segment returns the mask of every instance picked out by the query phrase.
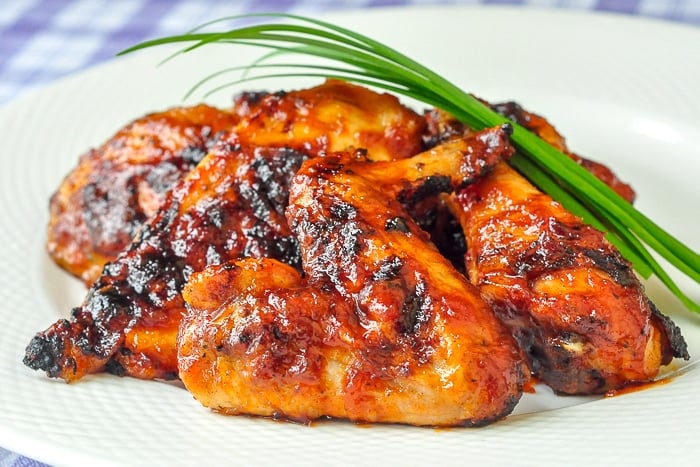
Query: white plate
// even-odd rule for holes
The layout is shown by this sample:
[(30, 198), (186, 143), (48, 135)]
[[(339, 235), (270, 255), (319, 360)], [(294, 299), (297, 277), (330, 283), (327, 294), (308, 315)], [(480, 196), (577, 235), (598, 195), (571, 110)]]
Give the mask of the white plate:
[[(82, 299), (83, 288), (56, 268), (43, 251), (48, 197), (82, 151), (99, 143), (126, 122), (147, 112), (178, 104), (186, 89), (208, 71), (238, 63), (248, 63), (258, 52), (215, 47), (155, 69), (154, 65), (165, 53), (158, 50), (114, 61), (56, 84), (0, 110), (0, 199), (0, 256), (3, 266), (0, 270), (0, 442), (2, 446), (52, 464), (189, 464), (312, 463), (471, 464), (569, 464), (697, 461), (700, 444), (690, 440), (700, 421), (700, 370), (696, 365), (676, 364), (689, 370), (669, 383), (620, 396), (557, 409), (581, 401), (555, 397), (544, 392), (530, 397), (518, 407), (519, 414), (485, 428), (438, 430), (398, 426), (358, 426), (339, 422), (302, 426), (263, 419), (220, 416), (205, 410), (178, 386), (99, 374), (72, 385), (49, 380), (21, 365), (24, 348), (33, 334), (63, 316)], [(693, 28), (615, 16), (504, 8), (443, 8), (377, 10), (331, 18), (397, 47), (483, 97), (496, 100), (514, 99), (553, 120), (575, 150), (610, 165), (638, 189), (638, 206), (695, 249), (699, 249), (698, 180), (700, 173), (700, 53), (700, 31)], [(695, 359), (700, 353), (700, 322), (654, 281), (647, 285), (649, 294), (683, 329)], [(700, 288), (690, 280), (679, 280), (695, 300), (700, 300)], [(296, 83), (282, 82), (271, 86), (289, 88)]]

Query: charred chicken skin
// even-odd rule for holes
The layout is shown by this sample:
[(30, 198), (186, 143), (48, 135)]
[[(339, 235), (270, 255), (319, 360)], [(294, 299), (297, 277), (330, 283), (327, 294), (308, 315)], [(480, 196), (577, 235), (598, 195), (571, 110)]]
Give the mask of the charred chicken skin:
[[(73, 310), (70, 320), (60, 320), (29, 342), (24, 361), (31, 368), (44, 370), (50, 376), (72, 381), (90, 373), (104, 371), (146, 379), (155, 378), (173, 379), (177, 377), (176, 336), (179, 322), (185, 311), (180, 291), (190, 274), (207, 266), (246, 256), (274, 258), (299, 267), (298, 248), (282, 215), (287, 204), (288, 184), (304, 158), (364, 144), (381, 159), (401, 158), (420, 145), (424, 128), (421, 117), (402, 106), (396, 98), (338, 82), (330, 82), (304, 91), (263, 95), (247, 94), (239, 97), (235, 106), (240, 124), (171, 191), (154, 217), (144, 224), (139, 234), (125, 251), (109, 264), (90, 288), (84, 302)], [(378, 113), (383, 117), (372, 120), (363, 116)], [(338, 112), (345, 112), (343, 118), (339, 125)]]
[(658, 312), (647, 297), (631, 266), (605, 238), (601, 232), (587, 225), (533, 186), (507, 164), (501, 163), (479, 183), (467, 187), (451, 198), (450, 204), (464, 230), (467, 244), (466, 265), (469, 277), (503, 323), (507, 325), (530, 360), (533, 373), (558, 393), (571, 394), (600, 393), (636, 382), (646, 382), (657, 376), (661, 365), (669, 363), (673, 356), (688, 358), (686, 345), (677, 327)]
[(155, 214), (163, 202), (167, 192), (203, 158), (222, 134), (229, 131), (239, 119), (234, 114), (205, 105), (182, 107), (148, 115), (131, 123), (119, 131), (100, 147), (89, 151), (81, 157), (77, 167), (66, 177), (50, 201), (50, 219), (48, 227), (47, 246), (49, 254), (56, 263), (89, 285), (99, 276), (106, 262), (111, 261), (128, 246), (140, 226)]
[[(413, 197), (472, 181), (499, 157), (511, 154), (503, 130), (492, 130), (469, 141), (396, 162), (370, 163), (336, 155), (305, 161), (292, 183), (287, 219), (300, 246), (304, 275), (274, 259), (247, 259), (209, 268), (192, 276), (183, 293), (191, 309), (181, 324), (179, 339), (180, 377), (190, 392), (205, 406), (229, 414), (243, 413), (305, 421), (327, 416), (367, 422), (393, 422), (432, 426), (481, 425), (506, 416), (520, 399), (524, 377), (522, 357), (511, 336), (483, 302), (476, 289), (441, 255), (393, 196), (404, 192)], [(386, 174), (382, 184), (376, 175)]]

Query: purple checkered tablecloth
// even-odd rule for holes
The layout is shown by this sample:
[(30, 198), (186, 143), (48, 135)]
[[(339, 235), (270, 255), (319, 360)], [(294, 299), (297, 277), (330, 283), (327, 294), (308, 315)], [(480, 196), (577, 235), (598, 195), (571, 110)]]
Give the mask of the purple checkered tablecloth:
[(238, 1), (208, 0), (3, 0), (0, 9), (0, 105), (38, 86), (109, 59), (118, 51), (143, 39), (183, 32), (196, 25), (211, 19), (229, 15), (259, 11), (279, 11), (308, 14), (337, 10), (409, 5), (446, 4), (501, 4), (544, 7), (609, 11), (647, 16), (700, 25), (700, 0), (242, 0)]
[[(418, 5), (459, 4), (483, 5), (493, 4), (604, 11), (651, 17), (700, 26), (700, 0), (237, 0), (3, 0), (0, 9), (0, 106), (31, 90), (57, 79), (110, 59), (116, 52), (144, 39), (179, 33), (205, 21), (225, 16), (253, 12), (272, 11), (311, 15), (323, 12), (367, 8)], [(0, 447), (0, 467), (37, 466), (41, 464)]]

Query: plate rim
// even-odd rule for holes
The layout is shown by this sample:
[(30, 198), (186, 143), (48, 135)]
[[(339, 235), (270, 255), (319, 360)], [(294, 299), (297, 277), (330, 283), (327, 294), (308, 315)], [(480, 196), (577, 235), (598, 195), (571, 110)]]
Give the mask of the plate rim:
[[(515, 11), (528, 15), (537, 10), (534, 14), (547, 16), (606, 17), (612, 20), (639, 23), (653, 23), (656, 27), (681, 28), (690, 28), (700, 40), (700, 30), (694, 30), (694, 26), (668, 22), (663, 20), (653, 19), (606, 12), (560, 10), (531, 7), (524, 9), (516, 7), (507, 7), (503, 5), (491, 6), (463, 5), (423, 6), (377, 8), (360, 12), (353, 11), (334, 12), (314, 15), (326, 19), (332, 19), (350, 14), (357, 16), (375, 15), (380, 16), (395, 13), (397, 9), (408, 10), (438, 10), (442, 13), (455, 9), (468, 9), (476, 11), (485, 10)], [(34, 452), (30, 452), (36, 445), (36, 439), (31, 440), (31, 435), (25, 439), (27, 433), (18, 433), (1, 426), (0, 432), (4, 448), (43, 462), (78, 464), (83, 464), (90, 460), (103, 462), (105, 459), (93, 459), (89, 456), (62, 447), (58, 448), (50, 442), (46, 443), (42, 442), (42, 452), (39, 456)], [(60, 79), (48, 85), (24, 94), (0, 107), (0, 115), (25, 106), (32, 102), (61, 88), (64, 83), (73, 83), (93, 74), (101, 74), (113, 67), (117, 68), (122, 67), (124, 63), (136, 63), (144, 59), (137, 56), (131, 56), (101, 63), (79, 72)], [(679, 378), (683, 385), (687, 381), (693, 381), (700, 380), (700, 376), (698, 370)], [(692, 408), (695, 414), (700, 414), (700, 404), (696, 403)], [(14, 440), (9, 447), (5, 445), (6, 438)], [(65, 454), (66, 458), (58, 459), (53, 457)], [(700, 448), (695, 448), (695, 453), (700, 453)], [(549, 415), (542, 418), (551, 418)], [(617, 405), (618, 401), (611, 404)]]

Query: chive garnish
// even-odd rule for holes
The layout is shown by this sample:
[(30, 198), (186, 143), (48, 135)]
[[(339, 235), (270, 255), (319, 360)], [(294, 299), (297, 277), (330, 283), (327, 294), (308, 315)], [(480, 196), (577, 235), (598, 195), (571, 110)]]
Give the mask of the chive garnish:
[[(690, 310), (700, 313), (700, 306), (684, 293), (651, 254), (650, 249), (697, 283), (700, 283), (700, 255), (679, 241), (635, 208), (604, 183), (571, 159), (526, 129), (495, 112), (476, 98), (438, 74), (396, 50), (366, 36), (331, 23), (297, 15), (273, 13), (260, 13), (222, 18), (205, 24), (185, 34), (161, 38), (144, 42), (122, 51), (120, 55), (151, 47), (175, 43), (191, 43), (167, 59), (215, 42), (259, 47), (270, 50), (250, 65), (228, 68), (207, 76), (193, 87), (188, 95), (225, 73), (240, 72), (239, 78), (213, 89), (209, 93), (216, 92), (223, 87), (264, 78), (303, 77), (335, 78), (400, 94), (445, 111), (475, 130), (510, 122), (514, 129), (511, 140), (518, 152), (509, 163), (542, 190), (593, 227), (601, 229), (641, 276), (648, 278), (653, 274)], [(201, 32), (205, 28), (224, 21), (248, 19), (253, 17), (268, 17), (287, 20), (287, 22), (244, 26), (221, 32)], [(304, 55), (328, 60), (325, 64), (279, 63), (271, 60), (285, 55)]]

